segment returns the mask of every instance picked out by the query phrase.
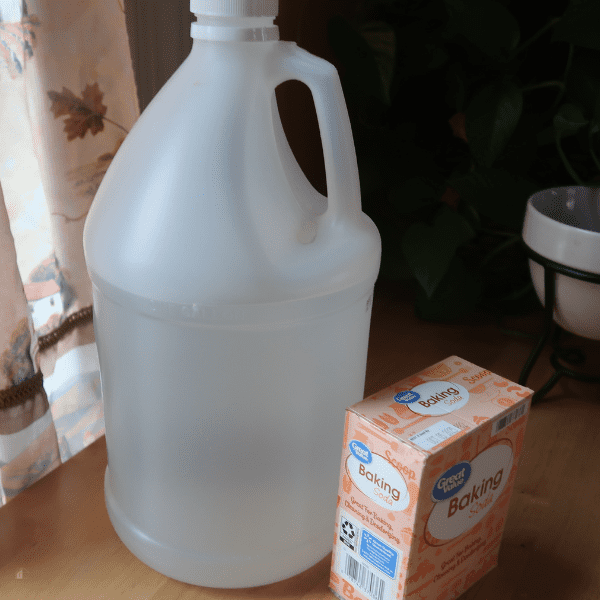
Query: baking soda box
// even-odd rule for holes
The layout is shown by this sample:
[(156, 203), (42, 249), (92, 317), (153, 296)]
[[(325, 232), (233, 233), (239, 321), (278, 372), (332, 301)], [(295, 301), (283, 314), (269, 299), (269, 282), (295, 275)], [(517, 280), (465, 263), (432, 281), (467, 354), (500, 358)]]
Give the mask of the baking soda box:
[(456, 598), (496, 565), (525, 431), (532, 391), (457, 357), (453, 356), (368, 398), (347, 409), (330, 587), (337, 596), (345, 600), (443, 600)]

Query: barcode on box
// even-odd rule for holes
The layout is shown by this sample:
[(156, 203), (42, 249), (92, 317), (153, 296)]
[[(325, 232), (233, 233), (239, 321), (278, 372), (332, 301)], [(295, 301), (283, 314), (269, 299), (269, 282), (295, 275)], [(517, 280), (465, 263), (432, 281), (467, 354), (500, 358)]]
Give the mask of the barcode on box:
[(516, 409), (512, 411), (494, 423), (492, 432), (492, 436), (494, 436), (502, 430), (518, 419), (526, 413), (527, 409), (527, 402)]
[(341, 559), (343, 575), (347, 577), (349, 581), (362, 591), (370, 600), (388, 600), (389, 594), (386, 594), (386, 583), (385, 579), (380, 577), (366, 565), (360, 562), (349, 553), (342, 546), (343, 554)]
[(434, 447), (460, 432), (461, 429), (445, 421), (440, 421), (436, 423), (409, 438), (409, 440), (420, 447), (425, 450), (430, 450)]

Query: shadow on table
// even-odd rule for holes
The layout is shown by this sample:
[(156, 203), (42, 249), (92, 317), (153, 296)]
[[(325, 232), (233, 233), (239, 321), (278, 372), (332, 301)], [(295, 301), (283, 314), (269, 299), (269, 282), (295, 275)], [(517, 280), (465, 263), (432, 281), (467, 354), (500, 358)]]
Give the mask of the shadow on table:
[[(335, 597), (328, 587), (332, 555), (330, 553), (318, 563), (309, 569), (295, 576), (279, 582), (268, 585), (249, 588), (227, 589), (219, 589), (211, 588), (208, 597), (212, 598), (238, 600), (242, 598), (286, 600), (284, 599), (323, 600), (335, 599)], [(195, 589), (203, 589), (208, 592), (210, 588), (198, 588), (191, 586)]]
[(485, 577), (480, 585), (476, 585), (457, 600), (502, 600), (506, 599), (523, 600), (535, 600), (543, 598), (554, 599), (574, 599), (586, 597), (586, 591), (593, 589), (590, 574), (578, 562), (578, 556), (562, 556), (558, 545), (553, 553), (536, 547), (536, 541), (525, 541), (518, 544), (502, 544), (498, 566)]

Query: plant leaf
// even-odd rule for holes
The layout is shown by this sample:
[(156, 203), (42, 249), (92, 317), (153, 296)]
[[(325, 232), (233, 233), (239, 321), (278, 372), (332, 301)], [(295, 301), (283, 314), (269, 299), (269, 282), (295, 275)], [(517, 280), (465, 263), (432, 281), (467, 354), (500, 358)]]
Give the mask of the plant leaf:
[(503, 226), (517, 232), (521, 229), (527, 201), (532, 194), (538, 190), (537, 184), (525, 178), (503, 169), (489, 169), (481, 168), (476, 171), (450, 180), (449, 184), (458, 191), (462, 199), (472, 205), (482, 215)]
[(375, 97), (383, 103), (390, 103), (386, 95), (380, 69), (372, 49), (366, 39), (352, 26), (348, 20), (340, 16), (334, 16), (328, 21), (327, 28), (328, 40), (332, 49), (342, 66), (342, 83), (347, 102), (354, 105), (366, 97)]
[(404, 235), (402, 241), (402, 249), (413, 274), (421, 285), (428, 297), (432, 296), (446, 273), (458, 247), (465, 243), (474, 237), (475, 232), (469, 223), (463, 216), (444, 205), (437, 213), (433, 226), (420, 222), (412, 224)]
[(480, 164), (489, 168), (500, 154), (508, 142), (517, 126), (523, 110), (523, 100), (522, 91), (513, 82), (503, 82), (490, 85), (482, 89), (471, 101), (466, 111), (466, 133), (470, 149), (474, 159)]
[(468, 139), (466, 133), (466, 117), (465, 113), (457, 113), (451, 117), (448, 122), (453, 132), (454, 136), (459, 138), (468, 143)]
[(449, 56), (445, 49), (439, 45), (433, 44), (425, 44), (424, 48), (426, 52), (428, 57), (428, 61), (427, 68), (431, 70), (439, 68), (445, 64), (449, 60)]
[(540, 129), (540, 122), (537, 115), (523, 114), (509, 141), (494, 163), (497, 168), (504, 169), (514, 174), (524, 175), (528, 173), (537, 156), (538, 148), (538, 133)]
[(594, 112), (597, 100), (600, 95), (600, 80), (599, 57), (598, 52), (582, 48), (576, 52), (566, 80), (566, 96), (568, 101), (573, 104), (580, 105), (586, 116), (592, 116)]
[(482, 285), (466, 267), (462, 260), (454, 256), (450, 262), (446, 273), (434, 293), (429, 297), (423, 289), (418, 290), (415, 302), (415, 311), (418, 317), (427, 321), (444, 322), (452, 321), (469, 314), (476, 308), (480, 301), (482, 294)]
[(390, 25), (384, 22), (376, 21), (367, 23), (360, 28), (360, 32), (369, 45), (373, 53), (380, 75), (383, 93), (383, 99), (388, 106), (391, 103), (390, 94), (394, 73), (395, 65), (396, 43), (394, 30)]
[(508, 9), (500, 3), (493, 0), (445, 0), (446, 8), (450, 17), (449, 31), (463, 36), (480, 50), (492, 58), (499, 59), (507, 58), (518, 45), (520, 38), (520, 31), (518, 22)]
[(103, 94), (100, 90), (97, 82), (93, 85), (87, 85), (82, 94), (82, 98), (79, 98), (71, 91), (63, 86), (62, 92), (48, 91), (48, 95), (52, 102), (50, 109), (54, 114), (55, 118), (66, 115), (70, 116), (65, 121), (65, 130), (69, 142), (77, 137), (83, 138), (89, 129), (93, 136), (104, 129), (103, 116), (108, 108), (102, 104)]
[(424, 206), (435, 202), (439, 194), (434, 184), (421, 177), (414, 177), (401, 182), (390, 190), (389, 197), (390, 202), (399, 213), (408, 213), (416, 211)]
[(444, 41), (439, 33), (432, 32), (430, 26), (422, 20), (418, 20), (413, 23), (400, 27), (396, 29), (396, 60), (398, 64), (397, 71), (398, 79), (401, 81), (414, 83), (414, 78), (421, 78), (428, 70), (437, 69), (448, 61), (448, 55), (444, 47)]
[(381, 127), (368, 127), (355, 120), (352, 124), (357, 156), (360, 178), (361, 193), (363, 197), (373, 194), (386, 193), (397, 179), (397, 164), (402, 164), (404, 145), (398, 142), (397, 136), (389, 129)]
[(396, 130), (388, 127), (368, 127), (354, 120), (353, 125), (353, 132), (356, 148), (360, 178), (361, 192), (363, 196), (375, 193), (387, 196), (391, 188), (398, 184), (399, 179), (406, 179), (420, 175), (432, 177), (437, 173), (437, 166), (433, 157), (429, 152), (414, 143), (414, 137), (411, 133), (409, 126), (400, 124)]
[(446, 73), (447, 91), (446, 100), (448, 105), (454, 105), (457, 113), (462, 113), (464, 110), (464, 106), (466, 95), (466, 88), (465, 84), (467, 79), (463, 66), (460, 62), (455, 62), (448, 68)]
[(555, 25), (552, 36), (551, 41), (562, 41), (571, 43), (578, 46), (588, 48), (594, 50), (600, 50), (600, 37), (598, 34), (598, 23), (600, 23), (600, 3), (596, 0), (578, 0), (580, 1), (570, 3), (559, 22)]
[(377, 220), (376, 224), (381, 237), (382, 247), (380, 275), (389, 280), (409, 280), (413, 279), (413, 274), (400, 247), (400, 241), (404, 232), (407, 227), (398, 223), (394, 219), (386, 218), (382, 218)]
[(561, 106), (554, 117), (553, 122), (555, 132), (561, 137), (565, 135), (571, 135), (576, 133), (589, 122), (584, 116), (580, 107), (574, 104), (566, 103)]

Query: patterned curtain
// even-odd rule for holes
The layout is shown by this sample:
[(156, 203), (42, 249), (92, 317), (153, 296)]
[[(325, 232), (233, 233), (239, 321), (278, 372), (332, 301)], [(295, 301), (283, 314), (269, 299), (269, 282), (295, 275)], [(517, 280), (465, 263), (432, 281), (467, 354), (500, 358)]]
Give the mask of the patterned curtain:
[(122, 141), (140, 114), (122, 0), (0, 0), (0, 505), (9, 500), (105, 433), (98, 360), (93, 334), (91, 285), (84, 261), (82, 236), (85, 218), (103, 176)]

